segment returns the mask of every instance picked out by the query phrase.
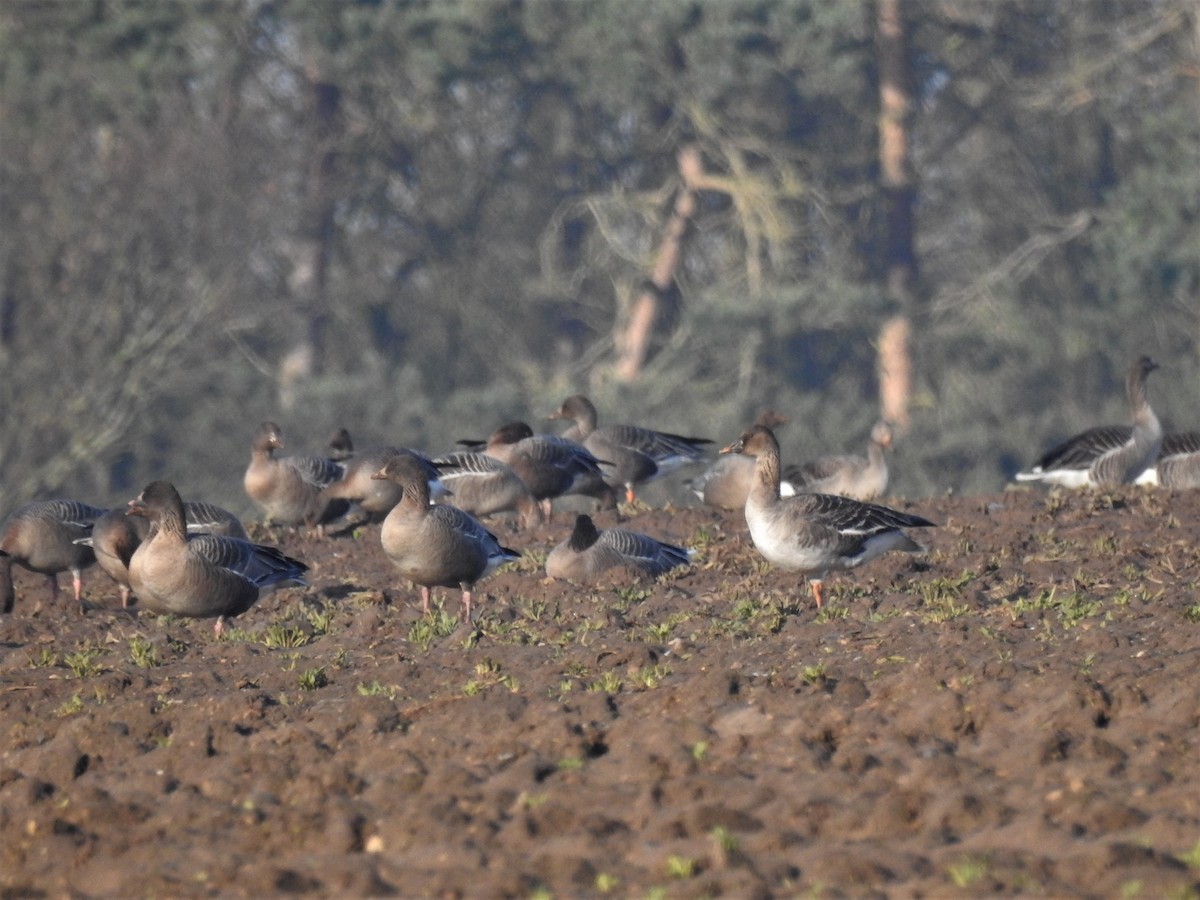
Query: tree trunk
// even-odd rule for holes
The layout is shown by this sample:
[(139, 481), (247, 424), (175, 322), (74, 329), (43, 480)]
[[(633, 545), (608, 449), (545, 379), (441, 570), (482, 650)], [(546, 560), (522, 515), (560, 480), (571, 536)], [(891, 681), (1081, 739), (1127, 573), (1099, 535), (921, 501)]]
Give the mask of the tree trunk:
[(334, 213), (335, 199), (331, 182), (336, 163), (336, 143), (340, 102), (340, 89), (309, 72), (313, 117), (309, 163), (298, 239), (293, 254), (293, 267), (289, 283), (296, 309), (294, 342), (280, 362), (278, 371), (279, 401), (282, 410), (287, 411), (294, 405), (299, 383), (311, 377), (320, 364), (321, 338), (327, 316), (323, 309), (328, 281), (328, 271), (335, 231)]
[(886, 294), (897, 313), (884, 324), (879, 337), (879, 367), (881, 414), (902, 432), (908, 428), (912, 367), (909, 323), (918, 268), (914, 240), (915, 232), (914, 209), (916, 193), (909, 150), (908, 128), (911, 111), (907, 26), (903, 16), (902, 0), (877, 0), (877, 18), (880, 83), (880, 144), (881, 186), (885, 211), (885, 256), (884, 263)]
[(696, 208), (696, 183), (702, 175), (702, 162), (697, 148), (689, 145), (680, 151), (677, 158), (682, 181), (652, 271), (633, 302), (626, 320), (615, 336), (617, 358), (614, 369), (617, 379), (626, 382), (635, 381), (640, 376), (648, 355), (650, 341), (658, 318), (661, 300), (672, 290), (682, 261), (683, 243)]

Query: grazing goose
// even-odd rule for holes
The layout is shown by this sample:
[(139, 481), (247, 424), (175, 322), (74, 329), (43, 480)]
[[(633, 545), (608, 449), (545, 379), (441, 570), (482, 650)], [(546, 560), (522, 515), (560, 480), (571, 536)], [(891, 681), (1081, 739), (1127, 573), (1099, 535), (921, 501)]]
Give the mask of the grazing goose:
[(380, 521), (399, 501), (403, 491), (399, 485), (373, 477), (393, 456), (408, 455), (417, 460), (424, 470), (434, 496), (441, 496), (444, 492), (438, 470), (427, 456), (417, 451), (398, 446), (384, 446), (358, 452), (341, 462), (343, 475), (322, 488), (310, 505), (306, 520), (308, 527), (317, 527), (325, 533), (341, 531), (368, 521)]
[(586, 494), (600, 498), (602, 507), (611, 508), (616, 506), (615, 496), (605, 482), (601, 468), (605, 461), (595, 457), (587, 448), (577, 442), (554, 435), (543, 434), (535, 435), (525, 422), (512, 422), (497, 428), (485, 442), (466, 440), (458, 442), (473, 449), (482, 448), (483, 452), (507, 464), (525, 484), (541, 506), (544, 518), (550, 519), (553, 498), (569, 494)]
[(486, 516), (505, 511), (516, 511), (522, 527), (531, 527), (543, 522), (543, 509), (528, 487), (510, 466), (489, 454), (472, 451), (456, 451), (436, 457), (432, 461), (449, 496), (451, 504), (475, 516)]
[(106, 511), (75, 500), (32, 501), (16, 509), (0, 527), (0, 594), (4, 613), (12, 613), (15, 597), (11, 568), (14, 563), (29, 570), (46, 575), (53, 597), (58, 598), (57, 572), (71, 571), (74, 598), (82, 611), (82, 570), (96, 562), (92, 548), (75, 542), (90, 534), (94, 521)]
[(137, 547), (129, 562), (130, 585), (140, 604), (151, 612), (197, 618), (216, 618), (214, 630), (218, 638), (223, 632), (224, 620), (246, 611), (258, 600), (261, 589), (287, 581), (299, 581), (308, 567), (276, 549), (238, 538), (209, 534), (188, 535), (184, 503), (175, 487), (167, 481), (154, 481), (129, 503), (127, 515), (145, 517), (149, 522), (149, 536)]
[[(117, 508), (108, 511), (96, 519), (90, 536), (76, 541), (92, 547), (98, 564), (118, 585), (122, 608), (128, 607), (131, 594), (129, 570), (129, 563), (138, 546), (147, 538), (150, 530), (149, 520), (141, 516), (128, 516), (126, 508)], [(202, 501), (187, 501), (184, 505), (187, 534), (211, 534), (247, 540), (247, 534), (240, 520), (232, 513), (218, 506)]]
[(808, 575), (817, 607), (822, 606), (822, 583), (827, 571), (854, 568), (892, 550), (916, 552), (924, 549), (900, 529), (912, 527), (933, 527), (933, 523), (921, 517), (841, 496), (821, 494), (801, 494), (783, 500), (780, 495), (780, 458), (777, 440), (769, 428), (756, 425), (720, 452), (744, 454), (755, 459), (756, 477), (745, 506), (745, 515), (754, 545), (767, 560), (783, 568), (801, 571)]
[(802, 465), (788, 467), (783, 473), (783, 479), (792, 485), (796, 492), (834, 494), (864, 501), (873, 500), (885, 494), (890, 474), (884, 452), (892, 447), (893, 429), (892, 424), (881, 420), (871, 430), (866, 457), (855, 455), (838, 455), (826, 456)]
[(1200, 487), (1200, 433), (1194, 432), (1165, 434), (1156, 464), (1147, 469), (1137, 480), (1137, 484), (1153, 484), (1168, 488), (1189, 489)]
[(244, 487), (246, 495), (265, 512), (267, 522), (295, 526), (306, 522), (321, 490), (344, 474), (344, 465), (326, 457), (316, 456), (303, 456), (275, 457), (274, 451), (285, 447), (279, 426), (269, 421), (261, 424), (255, 434), (251, 447), (251, 459), (244, 475)]
[(592, 581), (604, 571), (621, 566), (635, 573), (656, 577), (675, 567), (690, 564), (690, 552), (684, 548), (664, 543), (641, 533), (619, 528), (598, 530), (590, 516), (581, 513), (576, 519), (571, 535), (552, 549), (545, 562), (546, 572), (550, 577), (582, 582)]
[(700, 460), (703, 454), (703, 445), (713, 443), (710, 439), (681, 436), (632, 425), (610, 425), (598, 427), (597, 411), (589, 399), (580, 394), (567, 398), (549, 418), (570, 420), (575, 424), (563, 434), (564, 438), (580, 442), (597, 458), (610, 462), (605, 467), (605, 480), (614, 487), (624, 487), (627, 503), (636, 500), (634, 487), (669, 472), (682, 465)]
[(1015, 475), (1017, 481), (1039, 481), (1071, 488), (1086, 486), (1112, 486), (1135, 483), (1156, 460), (1162, 440), (1162, 428), (1148, 401), (1146, 383), (1147, 375), (1159, 366), (1148, 357), (1142, 356), (1131, 364), (1127, 377), (1127, 395), (1131, 410), (1132, 426), (1102, 426), (1089, 429), (1066, 440), (1047, 451), (1030, 470)]
[(472, 616), (472, 589), (474, 584), (503, 564), (521, 555), (500, 545), (497, 539), (472, 516), (458, 508), (447, 505), (431, 506), (428, 480), (423, 467), (411, 456), (399, 455), (391, 458), (373, 477), (391, 481), (403, 487), (402, 498), (385, 518), (381, 532), (381, 546), (402, 575), (420, 587), (423, 613), (428, 613), (430, 588), (436, 586), (457, 587), (462, 593), (462, 619), (469, 624)]
[[(743, 509), (754, 478), (755, 464), (750, 457), (727, 454), (719, 456), (704, 472), (688, 481), (687, 485), (698, 498), (706, 505), (728, 510)], [(773, 410), (763, 410), (754, 422), (773, 429), (787, 423), (787, 418)], [(796, 493), (790, 483), (781, 483), (781, 494), (786, 497)]]

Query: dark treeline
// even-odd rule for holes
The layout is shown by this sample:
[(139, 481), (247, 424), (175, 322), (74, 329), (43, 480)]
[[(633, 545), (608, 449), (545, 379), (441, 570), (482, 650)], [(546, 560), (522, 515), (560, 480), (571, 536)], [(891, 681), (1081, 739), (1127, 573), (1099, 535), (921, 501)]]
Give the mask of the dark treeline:
[[(907, 323), (912, 370), (904, 401), (912, 423), (898, 442), (895, 488), (902, 493), (994, 489), (1056, 437), (1127, 416), (1121, 381), (1130, 358), (1147, 352), (1163, 364), (1150, 395), (1168, 429), (1200, 429), (1200, 7), (1192, 0), (916, 0), (912, 2), (447, 0), (249, 0), (17, 2), (0, 6), (0, 163), (4, 237), (0, 245), (0, 512), (35, 496), (69, 495), (110, 504), (165, 476), (185, 491), (248, 512), (240, 481), (255, 425), (275, 418), (295, 449), (316, 450), (336, 426), (347, 426), (360, 444), (399, 443), (435, 449), (513, 418), (541, 420), (566, 394), (586, 390), (608, 416), (730, 441), (762, 406), (792, 418), (779, 434), (788, 458), (861, 448), (880, 409), (880, 329), (899, 316)], [(898, 185), (880, 141), (889, 123), (902, 174)], [(902, 18), (890, 44), (878, 24), (892, 12)], [(896, 292), (897, 259), (911, 278)]]

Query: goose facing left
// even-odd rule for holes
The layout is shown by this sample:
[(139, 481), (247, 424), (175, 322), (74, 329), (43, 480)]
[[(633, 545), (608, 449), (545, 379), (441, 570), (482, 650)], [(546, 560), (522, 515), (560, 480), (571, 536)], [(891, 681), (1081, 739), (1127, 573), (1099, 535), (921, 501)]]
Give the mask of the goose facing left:
[(769, 428), (757, 424), (720, 452), (743, 454), (754, 458), (756, 479), (747, 498), (745, 516), (754, 545), (768, 561), (783, 568), (802, 572), (808, 576), (817, 606), (822, 606), (822, 582), (828, 571), (854, 568), (893, 550), (918, 553), (924, 549), (904, 532), (905, 528), (933, 527), (934, 523), (919, 516), (842, 496), (822, 494), (801, 494), (785, 499), (780, 496), (780, 454), (777, 439)]
[[(132, 592), (130, 586), (129, 563), (140, 544), (148, 538), (151, 524), (145, 516), (128, 516), (126, 507), (111, 509), (96, 519), (91, 535), (77, 541), (92, 547), (98, 565), (117, 583), (122, 607), (128, 607)], [(211, 534), (244, 539), (248, 537), (243, 525), (236, 515), (216, 505), (202, 501), (186, 501), (184, 505), (187, 531), (189, 535)]]
[(517, 552), (501, 545), (495, 536), (470, 514), (450, 505), (431, 506), (429, 484), (424, 468), (412, 456), (398, 455), (390, 459), (373, 477), (394, 482), (402, 487), (404, 494), (384, 520), (380, 535), (382, 548), (401, 574), (420, 588), (423, 614), (429, 612), (430, 588), (437, 586), (457, 588), (461, 591), (463, 621), (470, 625), (472, 618), (472, 594), (474, 585), (501, 565), (520, 556)]
[(53, 596), (57, 598), (59, 591), (57, 576), (59, 572), (71, 571), (75, 602), (82, 608), (82, 571), (96, 561), (91, 547), (76, 542), (90, 534), (95, 520), (106, 511), (76, 500), (56, 499), (26, 503), (14, 511), (0, 527), (0, 597), (4, 613), (12, 612), (16, 600), (10, 567), (14, 564), (46, 576)]
[(208, 534), (188, 537), (184, 504), (176, 488), (167, 481), (156, 481), (147, 486), (129, 505), (127, 515), (144, 517), (150, 521), (149, 537), (138, 546), (129, 563), (130, 584), (141, 605), (153, 612), (196, 618), (216, 618), (215, 633), (221, 636), (225, 619), (246, 611), (258, 600), (261, 590), (284, 582), (300, 581), (308, 566), (274, 548), (241, 539)]

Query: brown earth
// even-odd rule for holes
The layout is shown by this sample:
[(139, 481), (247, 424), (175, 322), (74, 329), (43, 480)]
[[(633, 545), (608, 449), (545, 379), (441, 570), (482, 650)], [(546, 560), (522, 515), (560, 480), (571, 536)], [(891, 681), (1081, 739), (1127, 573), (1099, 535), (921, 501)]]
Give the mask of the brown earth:
[(311, 585), (271, 594), (217, 641), (211, 624), (122, 613), (114, 586), (96, 569), (86, 575), (91, 610), (82, 617), (34, 576), (19, 573), (17, 612), (0, 620), (0, 896), (234, 896), (599, 897), (987, 896), (997, 894), (1115, 897), (1196, 896), (1200, 889), (1200, 594), (1200, 494), (1130, 491), (1115, 494), (1018, 492), (897, 504), (937, 520), (925, 560), (895, 554), (827, 582), (827, 608), (818, 613), (797, 576), (765, 566), (750, 547), (741, 514), (697, 510), (640, 511), (625, 524), (698, 547), (696, 569), (656, 582), (579, 587), (543, 581), (537, 561), (569, 528), (569, 516), (526, 535), (497, 526), (506, 543), (530, 551), (520, 565), (481, 584), (480, 634), (450, 633), (458, 597), (444, 596), (446, 615), (422, 622), (413, 589), (396, 579), (370, 526), (357, 539), (275, 535), (281, 547), (311, 564)]

